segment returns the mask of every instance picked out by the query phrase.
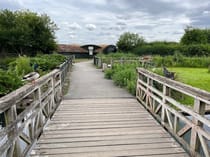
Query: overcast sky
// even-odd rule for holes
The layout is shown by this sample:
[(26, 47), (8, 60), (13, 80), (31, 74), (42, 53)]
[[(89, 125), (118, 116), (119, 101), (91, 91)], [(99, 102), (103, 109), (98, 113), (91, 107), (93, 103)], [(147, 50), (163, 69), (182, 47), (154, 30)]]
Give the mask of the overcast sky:
[(137, 33), (142, 36), (148, 41), (162, 40), (171, 41), (179, 41), (184, 32), (184, 28), (187, 26), (192, 26), (202, 28), (210, 28), (210, 0), (0, 0), (0, 8), (13, 10), (28, 9), (35, 12), (48, 14), (57, 25), (59, 29), (56, 33), (57, 43), (66, 43), (73, 44), (71, 43), (85, 44), (89, 43), (96, 44), (115, 44), (121, 34), (128, 31), (130, 32)]

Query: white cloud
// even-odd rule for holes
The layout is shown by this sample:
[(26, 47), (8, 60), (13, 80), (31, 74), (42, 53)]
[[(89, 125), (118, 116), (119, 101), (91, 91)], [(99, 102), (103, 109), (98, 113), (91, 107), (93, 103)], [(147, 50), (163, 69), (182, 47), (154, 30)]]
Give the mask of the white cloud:
[(72, 39), (76, 38), (76, 36), (72, 34), (68, 36)]
[(72, 30), (75, 30), (83, 28), (77, 23), (75, 22), (71, 24), (70, 23), (68, 27)]
[(93, 24), (86, 24), (85, 28), (86, 27), (89, 31), (92, 31), (96, 29), (96, 26)]
[(204, 10), (202, 14), (204, 15), (206, 15), (210, 14), (210, 11), (206, 10), (205, 11)]

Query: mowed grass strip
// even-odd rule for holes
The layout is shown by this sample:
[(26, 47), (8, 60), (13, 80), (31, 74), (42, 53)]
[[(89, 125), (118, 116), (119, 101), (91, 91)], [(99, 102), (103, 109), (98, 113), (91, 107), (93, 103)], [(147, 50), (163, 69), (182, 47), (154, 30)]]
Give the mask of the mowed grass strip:
[(192, 86), (198, 88), (205, 90), (209, 92), (210, 92), (210, 73), (209, 73), (207, 68), (185, 68), (179, 67), (181, 68), (167, 68), (171, 71), (175, 72), (176, 74), (176, 80), (181, 82)]

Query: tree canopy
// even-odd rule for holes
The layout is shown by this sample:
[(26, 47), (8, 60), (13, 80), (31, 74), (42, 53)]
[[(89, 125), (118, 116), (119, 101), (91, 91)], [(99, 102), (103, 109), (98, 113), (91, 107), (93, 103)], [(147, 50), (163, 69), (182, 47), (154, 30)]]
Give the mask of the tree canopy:
[(187, 27), (185, 30), (185, 32), (181, 39), (181, 43), (186, 45), (195, 44), (210, 44), (210, 30), (208, 29), (202, 29), (190, 27)]
[(122, 34), (119, 39), (117, 43), (118, 49), (122, 51), (126, 52), (130, 51), (139, 46), (144, 44), (145, 42), (144, 38), (139, 36), (138, 34), (127, 32), (126, 32)]
[(46, 53), (50, 53), (56, 49), (55, 35), (55, 31), (57, 28), (54, 22), (52, 22), (50, 18), (45, 14), (39, 15), (36, 13), (28, 11), (17, 11), (13, 12), (8, 10), (3, 10), (1, 11), (0, 12), (0, 53), (24, 54), (29, 55), (34, 55), (38, 52)]

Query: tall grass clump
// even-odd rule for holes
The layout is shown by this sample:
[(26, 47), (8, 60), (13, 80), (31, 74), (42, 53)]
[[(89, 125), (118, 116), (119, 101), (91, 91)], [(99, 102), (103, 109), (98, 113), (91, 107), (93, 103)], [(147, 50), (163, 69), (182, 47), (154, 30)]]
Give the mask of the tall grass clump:
[(17, 76), (21, 77), (30, 72), (33, 71), (33, 70), (30, 64), (30, 58), (25, 56), (19, 56), (16, 60), (10, 63), (9, 70), (11, 72), (15, 72)]
[(136, 69), (139, 65), (139, 63), (132, 63), (128, 64), (113, 64), (115, 65), (111, 68), (113, 69), (107, 69), (105, 72), (105, 77), (109, 79), (112, 79), (116, 85), (127, 89), (132, 95), (135, 95), (136, 91), (136, 84), (137, 78)]

